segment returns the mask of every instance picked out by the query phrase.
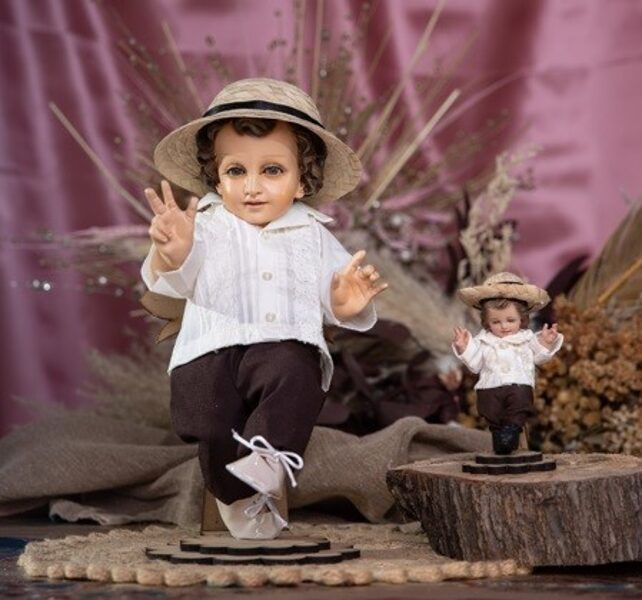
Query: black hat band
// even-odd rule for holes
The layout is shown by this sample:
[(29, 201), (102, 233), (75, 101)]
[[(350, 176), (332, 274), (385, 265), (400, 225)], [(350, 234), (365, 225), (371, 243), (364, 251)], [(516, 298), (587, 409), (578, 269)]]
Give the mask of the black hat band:
[(286, 105), (259, 100), (246, 101), (227, 103), (215, 106), (209, 109), (203, 114), (203, 118), (229, 111), (244, 109), (272, 111), (281, 112), (309, 122), (324, 129), (326, 128), (319, 122), (304, 112)]

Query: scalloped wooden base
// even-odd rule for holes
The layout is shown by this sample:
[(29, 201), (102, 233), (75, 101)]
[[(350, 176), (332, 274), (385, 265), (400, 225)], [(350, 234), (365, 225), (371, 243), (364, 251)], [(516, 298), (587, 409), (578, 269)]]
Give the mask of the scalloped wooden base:
[(179, 564), (230, 565), (291, 565), (314, 564), (333, 564), (360, 557), (360, 551), (351, 546), (332, 544), (325, 538), (299, 538), (282, 536), (274, 540), (237, 540), (228, 535), (202, 535), (198, 537), (181, 540), (179, 544), (148, 547), (146, 551), (147, 558), (165, 560)]
[(486, 454), (476, 454), (474, 463), (468, 462), (462, 464), (462, 471), (466, 473), (478, 474), (497, 475), (522, 474), (533, 472), (543, 472), (555, 470), (556, 466), (555, 460), (544, 460), (541, 452), (524, 451), (508, 455)]

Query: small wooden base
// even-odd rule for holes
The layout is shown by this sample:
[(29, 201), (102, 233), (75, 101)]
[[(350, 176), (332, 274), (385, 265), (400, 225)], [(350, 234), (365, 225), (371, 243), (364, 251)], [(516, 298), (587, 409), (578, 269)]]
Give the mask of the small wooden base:
[(555, 461), (541, 461), (543, 462), (528, 464), (484, 465), (480, 465), (469, 463), (462, 464), (462, 471), (466, 473), (492, 475), (511, 475), (524, 474), (534, 472), (539, 472), (552, 471), (556, 469), (556, 465)]
[(475, 454), (475, 462), (479, 464), (519, 464), (539, 462), (543, 460), (543, 456), (541, 452), (529, 451), (519, 451), (515, 453), (507, 455), (499, 455), (492, 453)]
[(204, 492), (202, 510), (201, 529), (200, 534), (206, 534), (216, 532), (227, 532), (227, 529), (223, 522), (218, 509), (214, 495), (205, 488)]
[(297, 538), (285, 536), (272, 540), (240, 540), (224, 535), (203, 535), (198, 537), (181, 540), (178, 545), (174, 544), (145, 548), (148, 558), (164, 560), (181, 564), (228, 565), (290, 565), (313, 564), (332, 564), (361, 557), (360, 551), (351, 546), (332, 544), (325, 538)]
[(557, 463), (553, 460), (543, 460), (541, 452), (516, 452), (518, 453), (508, 455), (486, 454), (479, 454), (475, 456), (475, 463), (462, 463), (462, 471), (466, 473), (478, 474), (497, 475), (522, 474), (533, 472), (543, 472), (555, 470)]

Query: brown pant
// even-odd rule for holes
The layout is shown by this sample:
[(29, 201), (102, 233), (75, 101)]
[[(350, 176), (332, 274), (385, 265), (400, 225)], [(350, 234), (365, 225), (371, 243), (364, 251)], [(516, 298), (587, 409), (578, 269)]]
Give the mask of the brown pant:
[(494, 388), (476, 389), (477, 399), (477, 411), (488, 423), (491, 432), (497, 431), (506, 425), (517, 425), (522, 428), (530, 416), (534, 414), (533, 397), (533, 387), (528, 385), (514, 384)]
[(319, 349), (314, 346), (291, 340), (243, 346), (235, 346), (206, 354), (171, 371), (171, 414), (174, 430), (185, 442), (198, 442), (200, 467), (207, 487), (218, 499), (227, 504), (252, 495), (255, 491), (225, 470), (225, 466), (250, 452), (231, 438), (233, 429), (248, 440), (255, 435), (261, 435), (275, 448), (294, 452), (303, 455), (324, 399), (322, 388)]

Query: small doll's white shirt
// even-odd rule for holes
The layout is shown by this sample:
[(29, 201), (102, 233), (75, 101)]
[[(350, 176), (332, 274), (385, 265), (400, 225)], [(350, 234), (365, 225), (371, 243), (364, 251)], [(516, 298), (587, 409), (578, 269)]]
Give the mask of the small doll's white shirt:
[(470, 339), (466, 348), (463, 353), (459, 354), (453, 344), (453, 352), (472, 372), (481, 374), (474, 389), (485, 389), (514, 384), (534, 385), (535, 365), (541, 364), (551, 359), (563, 344), (563, 336), (559, 333), (552, 349), (548, 349), (539, 342), (533, 331), (526, 329), (522, 329), (516, 333), (502, 338), (496, 336), (489, 331), (483, 330), (478, 334)]
[(298, 201), (294, 203), (287, 213), (264, 227), (255, 226), (238, 218), (225, 208), (219, 196), (210, 192), (199, 201), (195, 224), (194, 241), (191, 252), (178, 270), (155, 274), (151, 270), (152, 247), (142, 266), (142, 278), (152, 292), (187, 300), (182, 323), (169, 364), (169, 371), (209, 352), (232, 346), (292, 339), (315, 345), (320, 349), (323, 390), (329, 389), (333, 366), (322, 328), (324, 322), (359, 331), (369, 330), (377, 320), (372, 301), (358, 316), (341, 323), (332, 312), (330, 294), (332, 275), (347, 265), (352, 257), (340, 243), (322, 224), (329, 222), (331, 218)]

